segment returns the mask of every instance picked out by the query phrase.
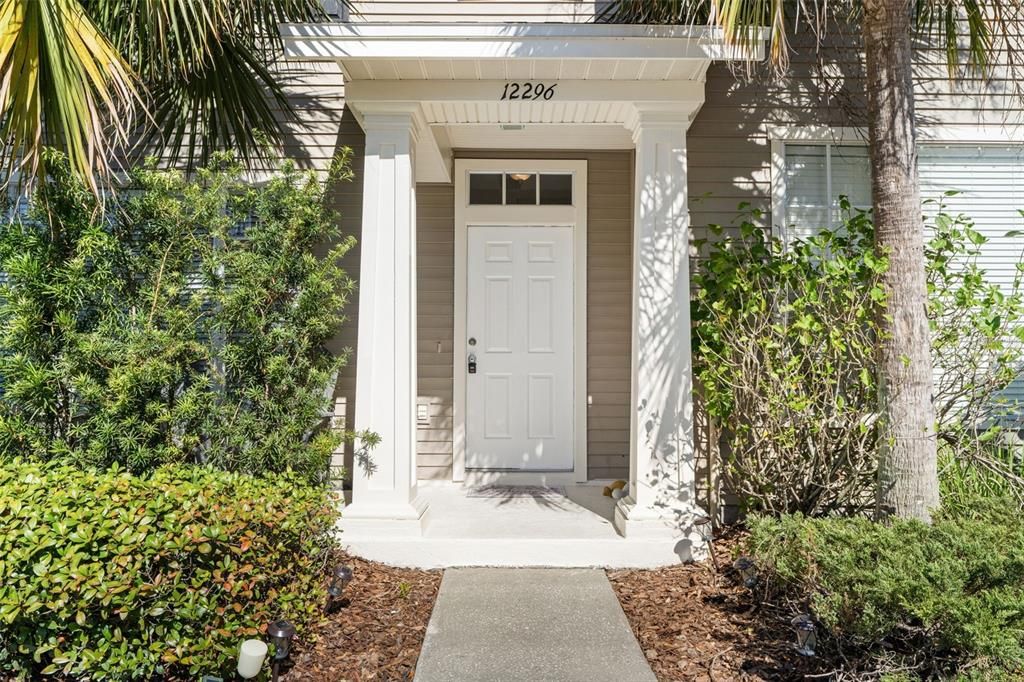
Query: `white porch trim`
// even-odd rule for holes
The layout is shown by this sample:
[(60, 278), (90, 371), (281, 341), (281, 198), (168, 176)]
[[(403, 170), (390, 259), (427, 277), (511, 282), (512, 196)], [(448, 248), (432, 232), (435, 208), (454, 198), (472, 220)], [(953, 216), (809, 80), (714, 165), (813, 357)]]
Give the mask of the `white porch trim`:
[(690, 60), (713, 60), (762, 59), (767, 30), (759, 29), (750, 37), (749, 44), (727, 44), (721, 29), (696, 26), (629, 25), (606, 23), (581, 24), (539, 23), (399, 23), (339, 23), (283, 24), (280, 29), (287, 59), (316, 60), (423, 58), (440, 59), (554, 58), (559, 59), (612, 58)]
[[(619, 535), (586, 545), (585, 562), (597, 564), (611, 547), (626, 560), (644, 553), (653, 564), (692, 559), (704, 551), (693, 525), (696, 516), (690, 346), (686, 130), (704, 101), (704, 75), (713, 59), (761, 59), (765, 48), (760, 34), (747, 46), (727, 45), (720, 32), (708, 28), (631, 26), (604, 24), (337, 24), (284, 26), (282, 30), (288, 60), (338, 60), (346, 74), (346, 103), (366, 132), (355, 428), (379, 432), (383, 443), (369, 454), (372, 468), (356, 457), (352, 503), (342, 514), (347, 543), (393, 557), (401, 555), (410, 539), (424, 556), (453, 543), (472, 549), (481, 541), (434, 537), (424, 525), (426, 504), (416, 481), (416, 271), (415, 182), (452, 182), (462, 184), (466, 165), (453, 161), (449, 131), (462, 126), (493, 126), (495, 138), (488, 148), (501, 149), (503, 127), (542, 126), (550, 149), (558, 148), (553, 131), (567, 128), (624, 129), (630, 132), (636, 153), (632, 311), (633, 324), (629, 494), (612, 513)], [(507, 527), (473, 560), (522, 566), (533, 538), (510, 537)], [(570, 484), (586, 474), (585, 385), (577, 390), (575, 472), (563, 475)], [(464, 390), (465, 324), (454, 336), (455, 391)], [(585, 273), (586, 242), (577, 242), (577, 273)], [(544, 552), (562, 553), (566, 540), (544, 539)], [(455, 441), (458, 454), (462, 437), (457, 420), (465, 394), (456, 398)], [(456, 305), (465, 304), (464, 273), (456, 278)], [(511, 86), (530, 86), (530, 98), (508, 98)], [(465, 234), (456, 250), (456, 268), (466, 258)], [(456, 455), (455, 481), (466, 475), (463, 460)], [(465, 215), (456, 215), (456, 240), (465, 228)], [(575, 357), (585, 363), (585, 336)], [(545, 555), (544, 564), (557, 565), (560, 559)], [(586, 323), (577, 323), (577, 335), (586, 333)], [(577, 286), (577, 297), (586, 295), (586, 286)], [(564, 482), (548, 473), (547, 483)]]
[(631, 124), (636, 145), (635, 200), (633, 258), (633, 315), (630, 464), (629, 493), (616, 507), (614, 523), (625, 537), (679, 539), (679, 555), (693, 557), (704, 552), (704, 541), (693, 525), (696, 517), (703, 514), (695, 501), (694, 446), (689, 275), (689, 223), (687, 190), (686, 132), (690, 118), (672, 110), (640, 108)]
[[(555, 485), (587, 481), (587, 193), (588, 183), (587, 162), (575, 160), (487, 159), (456, 159), (453, 180), (455, 184), (455, 263), (454, 324), (453, 411), (453, 481), (470, 484)], [(572, 472), (508, 472), (466, 471), (466, 366), (464, 361), (469, 351), (467, 344), (467, 259), (468, 225), (492, 225), (538, 224), (573, 225), (574, 287), (574, 447)], [(527, 172), (571, 172), (574, 177), (574, 205), (567, 206), (470, 206), (468, 196), (468, 177), (474, 171)]]
[(356, 431), (373, 431), (381, 437), (380, 445), (355, 457), (353, 468), (353, 504), (346, 507), (342, 527), (346, 532), (377, 534), (420, 535), (426, 505), (418, 498), (416, 467), (417, 334), (416, 297), (416, 208), (414, 175), (416, 135), (415, 108), (397, 106), (386, 110), (378, 109), (363, 116), (366, 145), (363, 185), (363, 223), (373, 228), (363, 231), (361, 243), (355, 425)]

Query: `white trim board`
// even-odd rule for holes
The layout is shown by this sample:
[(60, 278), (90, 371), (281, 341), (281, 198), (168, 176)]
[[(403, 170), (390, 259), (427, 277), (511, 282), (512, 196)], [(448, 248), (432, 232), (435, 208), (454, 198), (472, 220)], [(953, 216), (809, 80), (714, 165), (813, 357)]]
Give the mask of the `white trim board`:
[(745, 45), (727, 42), (722, 31), (713, 27), (627, 25), (606, 23), (584, 24), (541, 23), (397, 22), (334, 23), (285, 23), (279, 27), (286, 60), (329, 60), (359, 58), (388, 59), (429, 55), (433, 58), (488, 59), (514, 58), (587, 59), (601, 58), (640, 59), (664, 59), (763, 60), (765, 51), (766, 29), (757, 29)]
[[(557, 476), (550, 472), (470, 472), (469, 478), (476, 482), (552, 483), (554, 479), (568, 478), (576, 482), (585, 482), (587, 478), (587, 222), (588, 163), (583, 160), (480, 159), (456, 159), (453, 180), (455, 184), (455, 286), (454, 305), (455, 311), (453, 373), (453, 481), (467, 481), (466, 458), (466, 418), (467, 294), (468, 225), (517, 225), (570, 224), (574, 226), (574, 386), (573, 471)], [(498, 171), (511, 172), (516, 171), (567, 172), (574, 174), (574, 206), (470, 206), (468, 202), (468, 176), (471, 171)]]

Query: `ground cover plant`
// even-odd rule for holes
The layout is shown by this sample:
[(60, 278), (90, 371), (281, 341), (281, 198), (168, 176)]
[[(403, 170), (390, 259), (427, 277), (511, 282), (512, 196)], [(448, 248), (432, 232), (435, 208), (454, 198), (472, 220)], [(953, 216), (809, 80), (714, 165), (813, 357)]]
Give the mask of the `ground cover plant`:
[(288, 166), (263, 184), (245, 183), (240, 165), (224, 154), (190, 178), (149, 164), (134, 169), (127, 185), (101, 202), (77, 179), (62, 156), (50, 151), (50, 173), (27, 207), (0, 228), (0, 385), (0, 457), (26, 455), (88, 467), (118, 465), (139, 474), (173, 462), (205, 463), (223, 469), (256, 473), (294, 470), (314, 481), (323, 480), (342, 435), (329, 427), (334, 381), (348, 354), (327, 347), (344, 320), (344, 306), (355, 285), (338, 263), (354, 241), (339, 234), (337, 217), (323, 200), (329, 185), (349, 177), (347, 151), (338, 158), (328, 183)]
[(818, 621), (822, 655), (843, 662), (841, 670), (852, 678), (898, 673), (931, 679), (973, 676), (979, 680), (1024, 675), (1024, 522), (1012, 500), (979, 499), (971, 519), (949, 510), (938, 511), (931, 525), (903, 520), (882, 524), (863, 518), (810, 519), (797, 515), (779, 518), (757, 517), (750, 521), (749, 551), (758, 564), (761, 577), (758, 597), (775, 603), (788, 602), (794, 612), (807, 611)]
[(0, 673), (28, 679), (60, 674), (69, 679), (149, 679), (166, 676), (195, 679), (201, 674), (230, 675), (241, 639), (260, 636), (260, 629), (277, 617), (286, 617), (303, 630), (319, 619), (326, 599), (325, 563), (332, 553), (337, 505), (323, 486), (311, 486), (296, 474), (255, 477), (190, 465), (170, 465), (140, 478), (120, 469), (96, 472), (65, 465), (14, 460), (0, 463)]

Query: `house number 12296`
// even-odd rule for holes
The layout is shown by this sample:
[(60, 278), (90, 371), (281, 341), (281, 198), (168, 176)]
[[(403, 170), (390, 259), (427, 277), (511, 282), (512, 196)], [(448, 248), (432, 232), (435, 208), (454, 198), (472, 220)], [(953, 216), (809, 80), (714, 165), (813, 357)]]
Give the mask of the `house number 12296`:
[(510, 82), (505, 84), (500, 100), (537, 100), (541, 99), (548, 100), (552, 99), (557, 84), (544, 85), (543, 83), (534, 83), (526, 81), (521, 83), (517, 82)]

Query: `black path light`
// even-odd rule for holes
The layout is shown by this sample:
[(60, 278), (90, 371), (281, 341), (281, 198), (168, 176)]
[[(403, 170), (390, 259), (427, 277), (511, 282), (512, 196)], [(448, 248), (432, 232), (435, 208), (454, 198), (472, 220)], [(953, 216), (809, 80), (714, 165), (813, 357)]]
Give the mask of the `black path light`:
[(801, 614), (792, 619), (791, 623), (796, 632), (796, 651), (801, 655), (810, 657), (815, 656), (816, 640), (816, 626), (812, 617), (807, 614)]
[(341, 597), (346, 587), (353, 580), (353, 571), (351, 567), (343, 565), (339, 565), (334, 568), (332, 575), (332, 579), (327, 591), (328, 595), (327, 603), (325, 607), (325, 614), (329, 611), (334, 602)]
[(757, 567), (754, 561), (747, 556), (740, 556), (733, 564), (733, 568), (738, 572), (743, 583), (748, 588), (753, 588), (757, 582)]
[(274, 654), (272, 662), (272, 678), (273, 682), (277, 682), (281, 665), (289, 656), (292, 642), (296, 632), (295, 628), (288, 620), (280, 619), (269, 624), (267, 628), (267, 635), (274, 647)]

